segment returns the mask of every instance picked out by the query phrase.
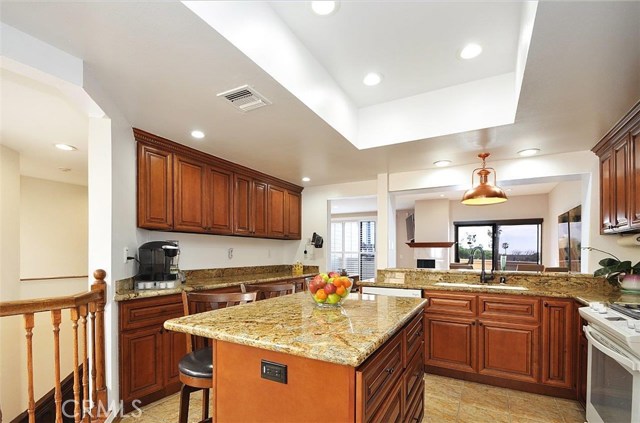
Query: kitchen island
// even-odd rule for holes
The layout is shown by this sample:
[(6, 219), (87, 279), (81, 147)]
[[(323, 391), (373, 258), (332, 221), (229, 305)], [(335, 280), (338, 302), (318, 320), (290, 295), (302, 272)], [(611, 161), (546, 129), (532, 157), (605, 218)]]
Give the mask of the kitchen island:
[(347, 422), (420, 420), (423, 412), (423, 359), (424, 343), (422, 311), (426, 300), (352, 294), (342, 308), (326, 309), (315, 306), (307, 292), (169, 320), (163, 324), (166, 329), (213, 339), (214, 383), (212, 387), (214, 406), (214, 421)]

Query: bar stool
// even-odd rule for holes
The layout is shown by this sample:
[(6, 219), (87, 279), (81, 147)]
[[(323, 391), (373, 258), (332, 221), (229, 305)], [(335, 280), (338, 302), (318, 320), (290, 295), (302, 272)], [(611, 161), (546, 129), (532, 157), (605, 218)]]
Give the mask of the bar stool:
[[(179, 361), (179, 379), (183, 384), (180, 395), (179, 423), (188, 423), (190, 393), (203, 389), (202, 412), (202, 422), (209, 422), (209, 391), (213, 383), (213, 374), (212, 349), (206, 338), (187, 335), (187, 354)], [(257, 292), (241, 293), (188, 293), (183, 291), (182, 298), (185, 316), (202, 312), (224, 308), (241, 304), (245, 304), (256, 300)]]
[(241, 286), (248, 292), (257, 292), (257, 300), (269, 299), (295, 293), (295, 284), (289, 283), (284, 283), (280, 284), (273, 284), (255, 285)]
[(540, 272), (544, 271), (544, 265), (539, 264), (527, 263), (523, 263), (521, 264), (517, 264), (516, 269), (516, 271), (531, 271)]

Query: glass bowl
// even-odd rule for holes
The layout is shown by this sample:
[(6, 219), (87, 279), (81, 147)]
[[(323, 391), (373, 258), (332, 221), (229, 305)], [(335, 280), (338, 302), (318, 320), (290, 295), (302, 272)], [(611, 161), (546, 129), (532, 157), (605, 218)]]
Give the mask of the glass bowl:
[(339, 307), (347, 298), (353, 287), (353, 279), (345, 276), (340, 276), (330, 277), (326, 274), (320, 274), (314, 277), (309, 277), (305, 278), (307, 289), (312, 299), (317, 306), (322, 307)]

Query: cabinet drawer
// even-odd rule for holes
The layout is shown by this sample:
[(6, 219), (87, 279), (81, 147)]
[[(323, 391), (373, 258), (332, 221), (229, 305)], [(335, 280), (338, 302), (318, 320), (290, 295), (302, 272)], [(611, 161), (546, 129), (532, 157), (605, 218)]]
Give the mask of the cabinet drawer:
[[(382, 402), (389, 397), (390, 392), (394, 385), (401, 375), (403, 368), (402, 358), (403, 356), (403, 339), (402, 334), (398, 334), (387, 343), (381, 350), (377, 352), (364, 363), (359, 369), (361, 380), (360, 384), (362, 391), (363, 404), (366, 417), (379, 407)], [(369, 421), (369, 417), (364, 418)]]
[(389, 393), (382, 403), (373, 413), (367, 413), (365, 420), (368, 423), (377, 423), (381, 422), (388, 423), (402, 423), (404, 397), (403, 399), (402, 387), (402, 383), (397, 383), (389, 389)]
[(405, 408), (405, 414), (409, 412), (409, 408), (412, 406), (416, 399), (416, 396), (420, 397), (424, 396), (424, 361), (423, 354), (421, 353), (414, 356), (413, 358), (405, 369), (404, 378)]
[(524, 297), (501, 295), (480, 295), (478, 298), (478, 318), (512, 322), (538, 323), (540, 320), (540, 300), (536, 297)]
[(180, 294), (134, 300), (121, 302), (119, 306), (120, 310), (120, 326), (121, 330), (137, 329), (149, 326), (161, 325), (165, 320), (183, 316), (183, 308)]
[(476, 296), (468, 294), (445, 293), (429, 291), (425, 291), (425, 298), (429, 299), (424, 312), (431, 313), (440, 313), (453, 314), (463, 316), (475, 316), (477, 307)]
[(423, 313), (421, 312), (408, 323), (403, 331), (403, 335), (405, 338), (405, 349), (406, 353), (403, 359), (403, 364), (405, 368), (417, 352), (423, 350), (424, 332), (424, 328)]

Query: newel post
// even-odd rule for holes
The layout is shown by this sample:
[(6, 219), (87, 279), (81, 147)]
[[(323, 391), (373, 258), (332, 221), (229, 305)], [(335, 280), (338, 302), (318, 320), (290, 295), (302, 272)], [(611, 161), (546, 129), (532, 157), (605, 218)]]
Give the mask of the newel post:
[(106, 272), (101, 269), (97, 269), (93, 274), (95, 280), (91, 287), (92, 291), (97, 291), (102, 293), (101, 298), (96, 302), (95, 323), (95, 329), (94, 338), (96, 347), (95, 350), (95, 361), (94, 365), (96, 370), (95, 388), (96, 396), (94, 400), (99, 414), (108, 412), (107, 392), (105, 382), (105, 340), (104, 317), (104, 311), (106, 300)]

